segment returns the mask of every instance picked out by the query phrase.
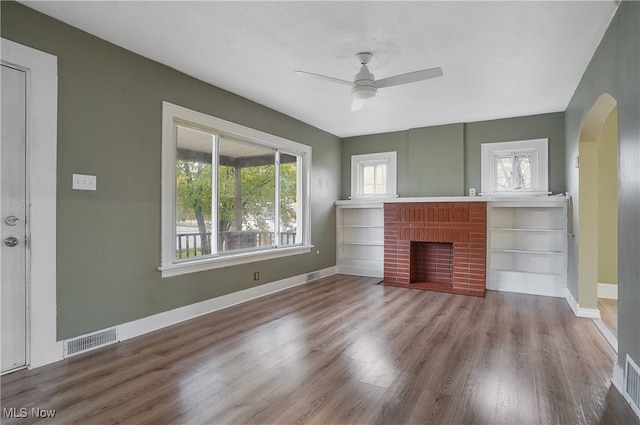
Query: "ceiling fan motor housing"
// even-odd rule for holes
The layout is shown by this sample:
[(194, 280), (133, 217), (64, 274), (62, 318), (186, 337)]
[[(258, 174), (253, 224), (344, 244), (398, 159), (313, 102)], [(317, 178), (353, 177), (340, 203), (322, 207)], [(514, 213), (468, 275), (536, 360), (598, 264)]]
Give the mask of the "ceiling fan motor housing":
[(377, 92), (377, 88), (375, 84), (374, 76), (368, 69), (364, 63), (358, 73), (354, 77), (354, 85), (352, 89), (352, 97), (359, 99), (369, 99), (375, 96)]

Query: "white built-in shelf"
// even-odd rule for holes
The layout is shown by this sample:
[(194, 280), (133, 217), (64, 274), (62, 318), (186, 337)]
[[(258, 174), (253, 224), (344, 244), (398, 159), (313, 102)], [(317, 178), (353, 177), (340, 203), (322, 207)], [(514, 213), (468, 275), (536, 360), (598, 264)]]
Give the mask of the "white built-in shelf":
[(562, 297), (566, 296), (567, 278), (567, 200), (563, 197), (537, 198), (501, 201), (495, 198), (488, 204), (488, 238), (487, 289)]
[(383, 277), (384, 247), (384, 225), (383, 202), (338, 201), (336, 205), (337, 239), (337, 256), (336, 261), (338, 273), (378, 277)]

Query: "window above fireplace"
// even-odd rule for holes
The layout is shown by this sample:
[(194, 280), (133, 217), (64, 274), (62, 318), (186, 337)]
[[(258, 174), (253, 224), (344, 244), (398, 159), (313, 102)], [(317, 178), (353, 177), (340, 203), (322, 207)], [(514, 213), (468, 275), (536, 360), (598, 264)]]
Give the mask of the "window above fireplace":
[(351, 199), (358, 198), (397, 197), (397, 152), (385, 152), (379, 153), (355, 155), (351, 156)]
[(548, 138), (508, 142), (485, 143), (481, 144), (481, 168), (482, 172), (481, 185), (482, 194), (501, 195), (525, 194), (530, 195), (548, 195)]

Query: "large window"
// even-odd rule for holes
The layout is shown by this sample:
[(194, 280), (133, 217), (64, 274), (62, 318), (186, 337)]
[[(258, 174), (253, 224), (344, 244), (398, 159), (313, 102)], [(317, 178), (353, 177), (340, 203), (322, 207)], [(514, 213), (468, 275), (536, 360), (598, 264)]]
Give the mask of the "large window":
[(307, 146), (179, 107), (165, 102), (163, 106), (163, 236), (161, 269), (164, 277), (310, 251), (308, 221), (308, 188), (311, 148)]
[(481, 148), (483, 157), (481, 161), (482, 173), (481, 185), (483, 194), (515, 194), (519, 193), (530, 194), (547, 194), (548, 188), (548, 139), (536, 139), (511, 142), (483, 143)]

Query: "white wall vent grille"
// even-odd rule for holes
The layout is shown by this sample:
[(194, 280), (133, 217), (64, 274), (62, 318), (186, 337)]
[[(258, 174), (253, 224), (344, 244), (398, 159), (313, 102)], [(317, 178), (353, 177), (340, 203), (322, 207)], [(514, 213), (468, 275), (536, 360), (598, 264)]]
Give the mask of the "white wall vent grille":
[(118, 336), (117, 327), (99, 331), (64, 341), (64, 357), (66, 358), (108, 345), (118, 342)]
[(307, 280), (305, 281), (309, 282), (317, 279), (320, 278), (320, 273), (318, 272), (312, 272), (307, 275)]
[(625, 378), (624, 386), (627, 397), (636, 414), (640, 417), (640, 369), (636, 363), (631, 358), (627, 353), (626, 357)]

